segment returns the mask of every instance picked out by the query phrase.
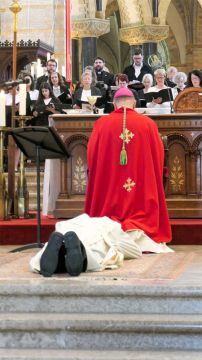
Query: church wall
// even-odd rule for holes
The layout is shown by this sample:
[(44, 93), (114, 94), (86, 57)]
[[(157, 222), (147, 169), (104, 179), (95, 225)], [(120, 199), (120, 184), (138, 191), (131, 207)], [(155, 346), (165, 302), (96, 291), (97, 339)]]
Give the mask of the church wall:
[[(25, 1), (27, 0), (21, 0), (20, 2), (22, 9), (18, 15), (18, 26), (17, 39), (26, 41), (30, 39), (33, 41), (35, 41), (39, 39), (53, 46), (54, 42), (54, 30), (53, 26), (54, 22), (54, 0), (45, 0), (41, 1), (33, 0)], [(12, 41), (13, 37), (13, 16), (12, 12), (8, 9), (11, 4), (11, 0), (1, 0), (1, 7), (6, 8), (6, 12), (2, 14), (1, 27), (2, 27), (1, 36), (1, 41), (7, 40)]]
[[(181, 70), (188, 72), (193, 68), (201, 68), (202, 48), (202, 0), (159, 0), (159, 10), (160, 24), (168, 24), (170, 27), (169, 38), (165, 39), (169, 50), (170, 64), (176, 66)], [(30, 39), (33, 41), (39, 39), (55, 49), (55, 58), (58, 59), (60, 73), (65, 61), (65, 0), (19, 0), (23, 10), (18, 14), (18, 42), (22, 39), (26, 41)], [(130, 49), (129, 44), (119, 41), (118, 31), (118, 27), (123, 26), (143, 24), (150, 24), (152, 19), (152, 0), (103, 0), (103, 12), (107, 17), (111, 16), (111, 33), (100, 36), (97, 41), (98, 47), (97, 53), (105, 58), (107, 67), (114, 73), (121, 71), (130, 61)], [(96, 0), (72, 0), (71, 5), (71, 15), (72, 20), (77, 19), (96, 18)], [(13, 37), (12, 22), (13, 24), (13, 15), (8, 8), (12, 2), (11, 0), (1, 0), (0, 7), (6, 8), (6, 12), (1, 14), (1, 42), (7, 40), (12, 41)], [(117, 25), (114, 13), (120, 12), (120, 25)]]
[(66, 25), (65, 10), (65, 1), (63, 0), (56, 0), (55, 3), (54, 9), (55, 14), (54, 29), (54, 55), (58, 60), (58, 69), (61, 74), (62, 72), (62, 67), (65, 66), (66, 50), (66, 38), (65, 29)]

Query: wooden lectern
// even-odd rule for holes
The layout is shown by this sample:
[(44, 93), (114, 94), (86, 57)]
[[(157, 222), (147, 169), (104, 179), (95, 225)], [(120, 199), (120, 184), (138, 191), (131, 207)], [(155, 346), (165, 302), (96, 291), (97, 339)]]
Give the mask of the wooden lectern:
[(201, 113), (202, 111), (202, 88), (199, 88), (192, 87), (185, 89), (181, 92), (178, 95), (175, 99), (173, 105), (174, 111), (178, 113)]

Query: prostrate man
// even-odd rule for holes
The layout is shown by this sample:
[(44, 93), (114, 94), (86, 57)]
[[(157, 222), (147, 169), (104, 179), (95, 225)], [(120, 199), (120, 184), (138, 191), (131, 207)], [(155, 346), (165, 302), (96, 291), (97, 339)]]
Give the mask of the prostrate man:
[(83, 271), (99, 271), (109, 267), (121, 266), (124, 259), (133, 259), (141, 256), (143, 251), (160, 252), (167, 252), (172, 251), (164, 243), (171, 241), (171, 234), (164, 194), (163, 183), (163, 167), (164, 149), (155, 124), (150, 118), (134, 112), (135, 100), (131, 91), (126, 88), (122, 88), (117, 91), (114, 97), (115, 110), (110, 115), (102, 117), (96, 121), (95, 126), (88, 145), (88, 157), (89, 179), (85, 207), (86, 213), (70, 220), (58, 222), (56, 226), (56, 231), (51, 236), (48, 243), (31, 260), (30, 264), (32, 271), (38, 272), (45, 276), (50, 276), (56, 272), (66, 272), (70, 275), (77, 276)]
[(134, 53), (133, 58), (133, 64), (132, 64), (128, 66), (124, 69), (123, 73), (127, 75), (129, 80), (129, 84), (135, 84), (142, 83), (142, 80), (144, 75), (150, 73), (153, 77), (153, 72), (151, 67), (143, 62), (143, 57), (141, 48), (137, 48)]

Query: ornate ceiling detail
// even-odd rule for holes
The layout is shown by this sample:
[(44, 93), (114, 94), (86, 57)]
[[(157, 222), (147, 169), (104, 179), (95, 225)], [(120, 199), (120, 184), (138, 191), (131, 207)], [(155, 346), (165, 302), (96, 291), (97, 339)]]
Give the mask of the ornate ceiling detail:
[(107, 20), (94, 18), (95, 19), (84, 19), (74, 20), (72, 23), (71, 34), (72, 38), (76, 38), (93, 37), (98, 37), (109, 32), (110, 32), (110, 21), (108, 18)]
[(106, 18), (113, 15), (116, 11), (119, 11), (119, 7), (117, 1), (118, 0), (114, 0), (110, 3), (107, 3), (107, 6), (105, 12), (105, 16)]
[(153, 25), (146, 25), (130, 26), (123, 28), (120, 29), (120, 33), (119, 33), (121, 41), (126, 42), (130, 45), (137, 45), (139, 44), (152, 42), (156, 43), (161, 41), (167, 38), (169, 34), (169, 26), (165, 25), (157, 25), (151, 24)]

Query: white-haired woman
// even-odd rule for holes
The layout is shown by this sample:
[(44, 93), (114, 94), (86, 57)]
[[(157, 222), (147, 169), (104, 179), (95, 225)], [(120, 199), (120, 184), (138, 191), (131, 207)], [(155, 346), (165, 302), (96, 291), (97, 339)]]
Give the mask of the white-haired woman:
[(166, 72), (167, 75), (166, 80), (166, 85), (172, 88), (176, 86), (175, 79), (176, 74), (177, 76), (178, 71), (176, 67), (172, 66), (168, 67), (168, 68)]
[(92, 80), (93, 82), (92, 76), (93, 75), (88, 72), (84, 72), (81, 76), (81, 87), (77, 89), (78, 90), (74, 93), (74, 97), (73, 102), (74, 103), (73, 107), (76, 109), (82, 108), (82, 104), (89, 104), (88, 101), (88, 97), (91, 96), (100, 96), (101, 98), (101, 92), (97, 87), (93, 86), (92, 85)]
[(185, 84), (187, 80), (187, 76), (186, 73), (182, 72), (178, 72), (175, 77), (174, 80), (174, 81), (176, 84), (176, 85), (173, 89), (172, 87), (173, 98), (175, 99), (178, 94), (182, 91), (183, 91), (186, 85)]
[(157, 69), (154, 73), (154, 74), (156, 85), (149, 88), (147, 93), (149, 96), (149, 93), (156, 93), (160, 91), (161, 90), (167, 89), (167, 91), (163, 93), (167, 99), (166, 100), (161, 96), (159, 94), (158, 98), (157, 96), (151, 98), (151, 101), (147, 102), (147, 108), (157, 108), (155, 109), (167, 108), (169, 113), (172, 106), (172, 95), (169, 91), (170, 87), (169, 87), (165, 85), (166, 73), (165, 69), (161, 68), (163, 69)]
[(143, 76), (142, 82), (144, 86), (144, 88), (138, 91), (138, 95), (140, 100), (141, 106), (141, 107), (145, 107), (146, 105), (145, 101), (146, 103), (145, 95), (152, 86), (153, 84), (153, 76), (150, 74), (148, 73)]

